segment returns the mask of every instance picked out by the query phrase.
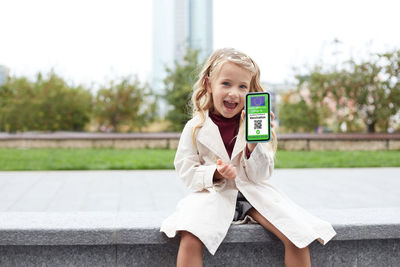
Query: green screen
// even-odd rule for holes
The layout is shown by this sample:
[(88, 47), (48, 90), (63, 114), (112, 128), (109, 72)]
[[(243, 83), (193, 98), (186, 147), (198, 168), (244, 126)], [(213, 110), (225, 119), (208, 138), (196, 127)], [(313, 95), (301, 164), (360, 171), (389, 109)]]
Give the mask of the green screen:
[(246, 125), (247, 141), (259, 141), (268, 140), (270, 135), (269, 130), (269, 94), (249, 94), (247, 97), (247, 116)]

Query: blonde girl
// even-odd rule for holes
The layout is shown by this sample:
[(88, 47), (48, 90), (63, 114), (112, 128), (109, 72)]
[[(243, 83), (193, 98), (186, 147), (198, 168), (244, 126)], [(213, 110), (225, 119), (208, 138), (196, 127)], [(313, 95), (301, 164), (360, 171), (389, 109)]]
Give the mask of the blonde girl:
[(258, 223), (274, 234), (283, 242), (285, 249), (284, 261), (286, 266), (311, 266), (308, 244), (316, 240), (325, 245), (336, 233), (330, 224), (312, 215), (289, 199), (285, 194), (270, 184), (268, 180), (272, 174), (277, 143), (275, 132), (272, 127), (272, 143), (245, 143), (244, 138), (244, 97), (249, 92), (260, 92), (264, 91), (260, 83), (260, 71), (256, 63), (242, 52), (229, 48), (217, 50), (211, 55), (203, 67), (194, 88), (192, 99), (193, 109), (193, 118), (187, 122), (182, 132), (174, 162), (175, 167), (179, 177), (191, 192), (178, 203), (175, 212), (163, 221), (160, 230), (171, 238), (181, 231), (181, 240), (177, 258), (177, 266), (202, 266), (202, 257), (204, 245), (213, 256), (225, 237), (231, 224)]

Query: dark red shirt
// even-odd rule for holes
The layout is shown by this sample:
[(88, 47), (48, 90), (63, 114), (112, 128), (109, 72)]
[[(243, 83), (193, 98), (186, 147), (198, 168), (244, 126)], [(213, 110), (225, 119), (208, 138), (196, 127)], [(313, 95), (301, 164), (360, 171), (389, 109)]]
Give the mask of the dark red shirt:
[[(226, 118), (220, 115), (216, 114), (215, 114), (211, 111), (210, 110), (209, 115), (211, 119), (218, 127), (224, 144), (227, 152), (230, 158), (232, 154), (238, 132), (241, 114), (241, 113), (231, 118)], [(251, 154), (247, 148), (246, 146), (246, 154), (248, 159), (250, 155)]]

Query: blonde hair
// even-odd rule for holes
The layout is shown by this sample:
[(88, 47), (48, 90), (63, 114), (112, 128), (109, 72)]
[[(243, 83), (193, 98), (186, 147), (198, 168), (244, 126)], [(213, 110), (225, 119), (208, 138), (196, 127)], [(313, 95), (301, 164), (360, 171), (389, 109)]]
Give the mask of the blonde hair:
[[(218, 75), (224, 63), (231, 62), (250, 72), (252, 77), (250, 84), (249, 92), (262, 92), (266, 91), (262, 87), (260, 81), (260, 70), (257, 64), (249, 57), (243, 53), (232, 48), (223, 48), (215, 51), (208, 59), (204, 65), (199, 75), (199, 77), (193, 88), (194, 90), (192, 97), (192, 104), (193, 106), (192, 117), (199, 115), (200, 117), (200, 122), (193, 128), (192, 137), (192, 142), (197, 150), (197, 147), (195, 139), (197, 130), (202, 127), (206, 119), (205, 111), (213, 107), (212, 95), (207, 90), (207, 78), (213, 79), (217, 75)], [(277, 139), (274, 129), (271, 130), (272, 138), (272, 142), (262, 144), (268, 149), (271, 149), (275, 153), (277, 149)], [(244, 121), (241, 117), (238, 134), (244, 141)]]

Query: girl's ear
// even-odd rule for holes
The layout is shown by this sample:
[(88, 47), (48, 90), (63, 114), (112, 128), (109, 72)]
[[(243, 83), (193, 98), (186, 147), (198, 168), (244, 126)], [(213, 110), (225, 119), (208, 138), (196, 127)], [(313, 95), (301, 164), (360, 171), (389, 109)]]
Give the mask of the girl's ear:
[(209, 77), (208, 76), (205, 78), (206, 88), (208, 93), (212, 93), (211, 85)]

